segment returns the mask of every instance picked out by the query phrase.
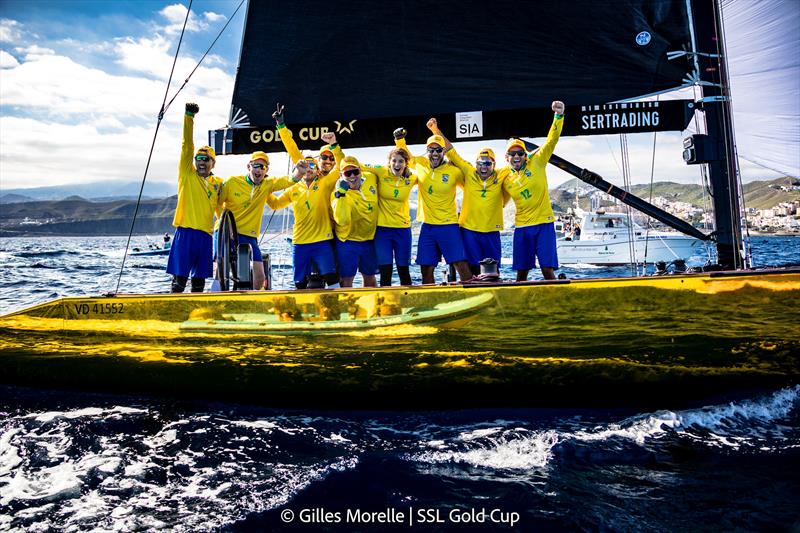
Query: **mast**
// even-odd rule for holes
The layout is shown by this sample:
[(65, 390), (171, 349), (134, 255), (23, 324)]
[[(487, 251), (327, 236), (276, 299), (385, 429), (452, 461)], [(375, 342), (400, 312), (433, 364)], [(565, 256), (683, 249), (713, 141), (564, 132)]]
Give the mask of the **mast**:
[(695, 56), (699, 79), (703, 92), (700, 107), (705, 112), (706, 128), (712, 155), (704, 160), (707, 164), (716, 221), (716, 240), (718, 263), (725, 269), (738, 269), (744, 267), (739, 185), (727, 70), (721, 22), (721, 10), (717, 0), (687, 0), (690, 4), (691, 23), (694, 31)]

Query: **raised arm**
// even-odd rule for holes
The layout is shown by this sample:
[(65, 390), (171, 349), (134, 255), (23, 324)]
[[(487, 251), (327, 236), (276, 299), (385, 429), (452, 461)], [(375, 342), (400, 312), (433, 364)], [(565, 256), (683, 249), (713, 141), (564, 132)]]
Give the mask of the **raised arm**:
[(395, 145), (397, 148), (401, 148), (407, 151), (411, 156), (415, 163), (423, 163), (428, 160), (423, 156), (416, 156), (411, 153), (407, 146), (405, 139), (407, 133), (404, 128), (398, 128), (393, 131), (393, 136), (395, 141)]
[(195, 103), (186, 103), (183, 127), (183, 133), (181, 153), (179, 165), (179, 176), (183, 175), (188, 176), (194, 172), (193, 159), (194, 155), (193, 132), (193, 116), (199, 112), (199, 106)]
[(434, 117), (428, 120), (426, 125), (433, 134), (441, 136), (445, 142), (444, 151), (445, 149), (445, 154), (452, 164), (459, 168), (465, 177), (476, 171), (475, 167), (470, 164), (459, 155), (450, 141), (441, 131), (438, 126), (438, 121)]
[(283, 144), (293, 163), (295, 163), (304, 158), (302, 154), (293, 138), (291, 131), (286, 127), (284, 119), (284, 106), (278, 103), (276, 107), (276, 111), (271, 114), (276, 121), (278, 132)]
[(545, 142), (534, 154), (532, 159), (537, 161), (540, 166), (546, 165), (554, 151), (563, 128), (565, 106), (563, 102), (559, 101), (554, 101), (550, 107), (554, 112), (554, 118)]

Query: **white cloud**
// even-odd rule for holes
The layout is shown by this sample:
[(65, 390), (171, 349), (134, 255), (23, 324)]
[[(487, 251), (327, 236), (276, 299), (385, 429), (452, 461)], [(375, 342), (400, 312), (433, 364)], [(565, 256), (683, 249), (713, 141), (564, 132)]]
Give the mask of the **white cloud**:
[(21, 24), (17, 21), (8, 19), (0, 19), (0, 42), (18, 43), (22, 38)]
[(0, 50), (0, 68), (13, 68), (19, 66), (19, 62), (9, 53), (4, 50)]
[(220, 14), (219, 14), (212, 12), (204, 12), (203, 15), (205, 19), (212, 23), (225, 20), (227, 16)]
[[(169, 23), (161, 29), (169, 35), (173, 35), (180, 34), (186, 19), (187, 7), (181, 4), (173, 4), (164, 8), (159, 12)], [(200, 19), (196, 13), (192, 11), (189, 16), (188, 21), (186, 21), (186, 32), (197, 32), (207, 30), (210, 25), (205, 21)], [(205, 16), (207, 20), (212, 22), (216, 19)], [(212, 13), (212, 17), (218, 15)]]
[(43, 47), (36, 45), (32, 45), (27, 47), (19, 47), (15, 48), (15, 51), (24, 56), (24, 61), (34, 60), (42, 56), (50, 56), (55, 55), (55, 51), (49, 48)]

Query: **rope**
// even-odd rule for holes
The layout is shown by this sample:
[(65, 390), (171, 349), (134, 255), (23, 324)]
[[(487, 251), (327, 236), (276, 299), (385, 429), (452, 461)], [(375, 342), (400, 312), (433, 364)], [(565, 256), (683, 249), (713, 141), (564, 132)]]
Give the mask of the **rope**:
[[(623, 181), (624, 187), (627, 192), (631, 192), (630, 173), (630, 164), (627, 140), (627, 134), (620, 134), (620, 146), (622, 163), (623, 177)], [(635, 252), (635, 238), (632, 219), (631, 208), (628, 204), (624, 204), (626, 209), (628, 232), (628, 240), (629, 256), (632, 275), (635, 276), (637, 272)]]
[[(245, 0), (241, 0), (241, 1), (206, 51), (186, 78), (181, 86), (163, 109), (162, 112), (166, 112), (167, 110), (187, 84), (192, 76), (210, 52), (218, 40), (222, 35), (243, 4)], [(190, 3), (189, 10), (191, 7), (191, 0)], [(188, 9), (187, 11), (187, 17), (188, 15)]]
[(148, 157), (137, 200), (126, 245), (114, 294), (118, 293), (131, 240), (137, 215), (141, 202), (144, 186), (151, 161), (158, 133), (165, 111), (165, 105), (176, 64), (189, 15), (191, 10), (192, 0), (190, 0), (180, 36), (165, 92), (154, 133)]
[[(657, 132), (653, 131), (653, 140), (651, 166), (650, 186), (648, 202), (652, 205), (653, 199), (654, 173)], [(645, 244), (644, 255), (642, 263), (643, 267), (643, 274), (645, 274), (647, 261), (649, 240), (649, 231), (652, 225), (652, 219), (648, 214), (647, 218), (647, 222), (645, 230)], [(657, 95), (656, 102), (659, 99)]]

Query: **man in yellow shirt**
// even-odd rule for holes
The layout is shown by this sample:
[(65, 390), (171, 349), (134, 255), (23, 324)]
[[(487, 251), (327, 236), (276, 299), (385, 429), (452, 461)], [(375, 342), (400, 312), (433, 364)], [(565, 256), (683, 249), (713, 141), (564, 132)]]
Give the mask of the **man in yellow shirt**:
[(499, 267), (501, 260), (501, 245), (500, 232), (503, 228), (503, 205), (509, 198), (502, 190), (502, 181), (495, 169), (495, 156), (492, 148), (483, 148), (479, 153), (474, 167), (461, 157), (450, 142), (441, 132), (436, 119), (432, 118), (428, 121), (428, 126), (432, 133), (442, 136), (445, 142), (445, 152), (449, 160), (463, 172), (465, 178), (463, 203), (459, 217), (459, 224), (470, 271), (476, 276), (480, 274), (480, 262), (484, 259), (494, 259)]
[(530, 270), (535, 267), (537, 258), (543, 275), (544, 279), (555, 279), (554, 270), (558, 268), (554, 216), (550, 200), (545, 169), (559, 139), (563, 126), (563, 120), (565, 107), (563, 102), (554, 101), (551, 106), (554, 113), (554, 119), (545, 142), (540, 148), (531, 154), (527, 154), (524, 142), (519, 139), (510, 139), (506, 149), (506, 159), (510, 165), (500, 170), (504, 191), (514, 200), (516, 207), (515, 228), (513, 240), (513, 267), (517, 272), (517, 281), (526, 281)]
[(361, 272), (364, 287), (375, 287), (378, 268), (374, 239), (378, 217), (378, 186), (376, 174), (362, 170), (356, 157), (346, 156), (340, 163), (340, 175), (342, 179), (331, 197), (337, 239), (336, 250), (342, 287), (352, 287), (356, 271)]
[[(288, 188), (278, 197), (270, 194), (266, 202), (274, 211), (292, 205), (295, 219), (293, 230), (293, 250), (294, 282), (297, 289), (305, 289), (308, 284), (308, 276), (315, 270), (322, 275), (328, 288), (336, 288), (340, 287), (333, 250), (333, 233), (330, 197), (336, 184), (338, 173), (330, 172), (321, 178), (315, 160), (309, 157), (298, 160), (297, 165), (304, 173), (304, 178), (294, 185)], [(332, 132), (325, 136), (333, 150), (343, 157)]]
[(249, 172), (243, 176), (232, 176), (226, 179), (223, 185), (219, 200), (220, 206), (231, 211), (234, 217), (238, 233), (238, 242), (250, 244), (253, 254), (253, 289), (260, 289), (264, 287), (265, 275), (262, 255), (258, 244), (264, 207), (268, 197), (273, 191), (281, 190), (293, 185), (298, 181), (302, 175), (296, 168), (293, 177), (286, 176), (274, 178), (267, 177), (269, 166), (269, 158), (264, 152), (258, 151), (253, 153), (247, 166)]
[(199, 106), (194, 103), (187, 103), (185, 109), (182, 146), (178, 174), (178, 200), (172, 225), (177, 228), (171, 248), (166, 271), (172, 275), (171, 293), (182, 293), (191, 275), (191, 292), (202, 292), (205, 285), (205, 279), (211, 277), (213, 272), (212, 239), (214, 216), (218, 203), (222, 180), (211, 173), (215, 163), (215, 151), (209, 146), (201, 146), (195, 154), (193, 140), (193, 119), (195, 114), (199, 112)]
[[(426, 141), (426, 156), (414, 156), (412, 169), (418, 180), (418, 208), (417, 219), (423, 223), (418, 241), (416, 262), (421, 266), (423, 284), (435, 284), (434, 271), (443, 256), (447, 263), (454, 265), (462, 281), (470, 280), (473, 276), (468, 266), (459, 229), (455, 199), (457, 186), (463, 186), (464, 180), (463, 173), (456, 167), (446, 161), (443, 153), (445, 142), (441, 136), (433, 135)], [(393, 132), (397, 148), (407, 149), (404, 129), (400, 128)]]

